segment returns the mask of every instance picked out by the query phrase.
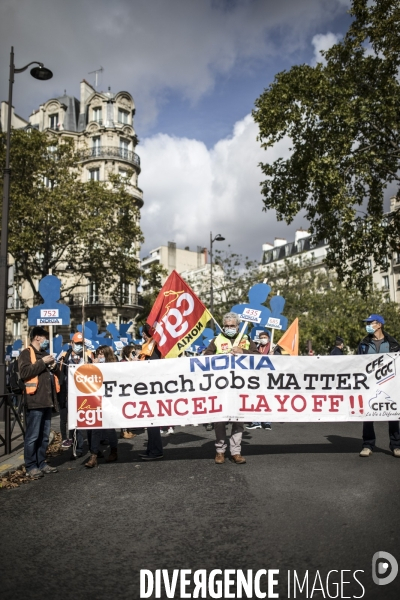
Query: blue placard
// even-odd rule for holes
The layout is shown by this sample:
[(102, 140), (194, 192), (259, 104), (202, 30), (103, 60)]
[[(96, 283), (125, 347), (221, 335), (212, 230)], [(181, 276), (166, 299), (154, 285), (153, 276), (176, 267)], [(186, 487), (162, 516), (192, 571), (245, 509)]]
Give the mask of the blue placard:
[(66, 325), (70, 324), (70, 311), (69, 307), (58, 302), (60, 296), (61, 282), (55, 275), (47, 275), (39, 282), (39, 292), (45, 302), (28, 310), (28, 324), (31, 326), (43, 325), (41, 326), (56, 325)]

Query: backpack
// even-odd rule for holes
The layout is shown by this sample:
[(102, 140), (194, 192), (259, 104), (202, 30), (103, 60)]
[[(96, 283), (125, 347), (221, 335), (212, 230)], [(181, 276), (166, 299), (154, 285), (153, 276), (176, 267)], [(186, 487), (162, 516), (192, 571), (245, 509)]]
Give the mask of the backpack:
[(19, 370), (18, 359), (13, 360), (8, 367), (8, 387), (11, 393), (17, 394), (21, 394), (25, 389), (25, 384), (20, 377)]

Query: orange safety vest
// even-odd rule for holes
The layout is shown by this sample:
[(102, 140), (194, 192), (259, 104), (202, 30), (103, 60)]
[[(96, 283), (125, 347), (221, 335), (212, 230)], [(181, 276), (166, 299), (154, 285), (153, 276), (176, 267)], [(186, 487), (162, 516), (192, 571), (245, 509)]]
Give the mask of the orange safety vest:
[[(25, 381), (25, 391), (28, 395), (32, 395), (36, 393), (38, 388), (39, 380), (38, 375), (32, 378)], [(32, 364), (36, 364), (36, 357), (33, 347), (29, 346), (30, 355)], [(59, 380), (57, 375), (54, 375), (54, 378), (56, 393), (60, 393), (60, 385)]]
[(146, 342), (142, 345), (141, 353), (139, 355), (139, 360), (145, 360), (149, 358), (153, 353), (156, 346), (156, 342), (152, 338)]

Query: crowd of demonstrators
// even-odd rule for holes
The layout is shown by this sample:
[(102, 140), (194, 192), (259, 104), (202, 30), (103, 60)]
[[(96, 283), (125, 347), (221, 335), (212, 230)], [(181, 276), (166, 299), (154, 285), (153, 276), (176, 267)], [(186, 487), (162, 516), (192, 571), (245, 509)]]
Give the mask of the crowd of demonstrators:
[[(204, 355), (210, 355), (231, 353), (235, 355), (244, 354), (258, 354), (258, 350), (256, 344), (245, 335), (241, 336), (239, 332), (240, 319), (236, 313), (231, 312), (224, 315), (222, 332), (211, 341)], [(246, 463), (246, 459), (241, 455), (241, 444), (243, 432), (243, 423), (233, 422), (230, 439), (230, 448), (231, 460), (237, 464), (242, 464)], [(223, 421), (214, 423), (215, 434), (216, 440), (215, 445), (216, 449), (215, 464), (223, 464), (225, 461), (225, 453), (227, 448), (226, 429), (226, 422)]]
[[(46, 457), (53, 407), (59, 407), (63, 450), (73, 446), (75, 457), (83, 455), (84, 434), (88, 440), (90, 456), (85, 465), (89, 469), (96, 466), (101, 455), (100, 444), (109, 443), (110, 452), (106, 462), (115, 462), (118, 458), (118, 437), (115, 429), (95, 429), (68, 431), (68, 366), (83, 364), (84, 344), (82, 333), (78, 332), (72, 336), (70, 348), (60, 356), (58, 362), (47, 351), (49, 344), (47, 331), (41, 327), (35, 327), (31, 330), (29, 347), (23, 350), (18, 359), (18, 368), (21, 379), (24, 383), (24, 398), (26, 410), (26, 430), (24, 446), (24, 453), (27, 476), (32, 479), (38, 479), (47, 474), (56, 473), (57, 469), (47, 464)], [(257, 344), (239, 332), (240, 321), (237, 313), (228, 313), (224, 315), (222, 331), (209, 344), (203, 354), (210, 355), (231, 353), (235, 355), (246, 354), (287, 354), (278, 344), (273, 349), (268, 332), (260, 332)], [(378, 354), (400, 351), (400, 343), (386, 332), (384, 318), (378, 314), (372, 314), (365, 320), (367, 334), (358, 346), (357, 354)], [(125, 346), (121, 352), (121, 362), (162, 359), (161, 354), (153, 337), (154, 329), (145, 323), (142, 334), (144, 342), (141, 348), (134, 345)], [(138, 455), (144, 462), (163, 459), (163, 447), (160, 427), (147, 427), (148, 437), (146, 451)], [(229, 441), (231, 460), (236, 464), (246, 464), (246, 459), (240, 454), (244, 423), (233, 422)], [(206, 425), (215, 428), (216, 464), (224, 464), (227, 445), (226, 421)], [(363, 422), (361, 457), (372, 456), (376, 441), (373, 421)], [(114, 362), (118, 360), (112, 348), (106, 344), (98, 347), (94, 355), (86, 352), (86, 361), (95, 363)], [(389, 444), (394, 456), (400, 458), (400, 430), (398, 421), (388, 421)], [(344, 339), (338, 336), (330, 355), (344, 355)], [(269, 423), (251, 423), (247, 429), (272, 428)], [(122, 430), (122, 437), (131, 438), (134, 434), (127, 430)]]
[(38, 479), (45, 475), (57, 472), (56, 468), (50, 466), (45, 462), (50, 433), (52, 410), (57, 404), (57, 393), (59, 386), (59, 367), (53, 356), (46, 352), (49, 345), (48, 332), (41, 327), (33, 327), (30, 336), (30, 346), (21, 352), (18, 362), (20, 376), (25, 385), (26, 427), (24, 446), (24, 456), (27, 478)]

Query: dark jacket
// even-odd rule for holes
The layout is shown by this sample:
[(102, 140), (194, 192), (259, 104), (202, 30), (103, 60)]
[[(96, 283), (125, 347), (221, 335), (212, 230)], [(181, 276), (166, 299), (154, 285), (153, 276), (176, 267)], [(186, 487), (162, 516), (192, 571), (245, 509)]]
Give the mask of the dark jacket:
[[(243, 354), (259, 354), (257, 347), (254, 341), (250, 340), (249, 339), (250, 344), (248, 350), (244, 349), (243, 350)], [(210, 343), (205, 352), (204, 351), (204, 355), (212, 355), (216, 354), (217, 350), (214, 340), (217, 338), (214, 338)], [(223, 332), (222, 331), (220, 335), (221, 335), (231, 342), (232, 342), (232, 338), (225, 336)]]
[(343, 350), (337, 346), (335, 346), (330, 353), (330, 355), (343, 355)]
[[(396, 352), (400, 351), (400, 345), (397, 340), (388, 334), (384, 330), (384, 339), (381, 344), (379, 351), (379, 353), (392, 352)], [(357, 354), (366, 354), (377, 353), (373, 338), (373, 334), (369, 334), (361, 341), (358, 347)]]
[(20, 376), (23, 381), (29, 380), (33, 377), (38, 376), (38, 387), (36, 393), (32, 395), (25, 394), (27, 409), (47, 408), (55, 406), (57, 402), (57, 397), (54, 384), (54, 379), (52, 373), (59, 374), (58, 365), (54, 371), (50, 371), (49, 367), (43, 362), (42, 358), (49, 354), (43, 350), (36, 350), (32, 345), (37, 359), (35, 363), (32, 363), (29, 348), (23, 350), (18, 359)]

